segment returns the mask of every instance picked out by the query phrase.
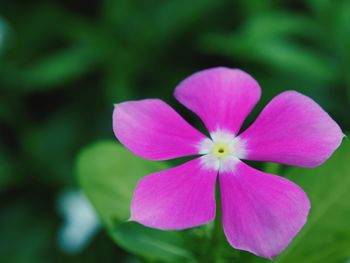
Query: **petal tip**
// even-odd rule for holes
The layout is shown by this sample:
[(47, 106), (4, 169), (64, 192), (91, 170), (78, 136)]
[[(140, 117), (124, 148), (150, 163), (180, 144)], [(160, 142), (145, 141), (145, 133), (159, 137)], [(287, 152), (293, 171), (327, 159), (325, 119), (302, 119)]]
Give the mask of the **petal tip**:
[(290, 165), (310, 168), (319, 166), (326, 161), (341, 144), (344, 134), (336, 121), (318, 104), (311, 98), (297, 91), (292, 90), (288, 90), (281, 93), (274, 98), (267, 104), (254, 123), (239, 136), (249, 141), (248, 160), (265, 161), (275, 162)]
[(204, 123), (209, 132), (215, 131), (218, 127), (230, 130), (232, 133), (237, 134), (244, 120), (254, 107), (260, 98), (261, 94), (261, 89), (257, 81), (250, 75), (242, 70), (223, 67), (215, 67), (213, 68), (205, 69), (194, 73), (180, 82), (175, 89), (174, 94), (175, 98), (182, 104), (200, 117)]
[[(299, 186), (284, 178), (274, 175), (261, 172), (242, 163), (238, 166), (236, 174), (241, 174), (241, 176), (229, 176), (233, 173), (221, 174), (220, 182), (223, 210), (223, 218), (224, 232), (229, 243), (234, 248), (247, 251), (261, 257), (266, 258), (271, 260), (287, 248), (306, 223), (311, 207), (310, 201), (306, 194)], [(236, 205), (232, 200), (237, 200)], [(259, 202), (259, 206), (255, 205)]]

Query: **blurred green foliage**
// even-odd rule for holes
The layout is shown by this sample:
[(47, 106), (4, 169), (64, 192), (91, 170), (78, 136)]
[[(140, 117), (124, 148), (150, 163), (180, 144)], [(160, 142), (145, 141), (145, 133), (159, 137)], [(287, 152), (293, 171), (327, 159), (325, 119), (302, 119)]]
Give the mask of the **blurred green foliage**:
[[(350, 1), (346, 0), (268, 0), (224, 1), (206, 0), (153, 0), (51, 1), (37, 0), (26, 2), (15, 0), (1, 0), (0, 5), (0, 189), (1, 193), (0, 216), (0, 262), (7, 262), (137, 262), (151, 258), (141, 253), (152, 253), (153, 259), (163, 261), (168, 252), (175, 256), (189, 256), (186, 248), (199, 251), (195, 257), (205, 258), (206, 245), (195, 241), (204, 239), (211, 225), (174, 234), (179, 237), (172, 239), (170, 233), (158, 238), (158, 233), (129, 223), (124, 228), (114, 221), (106, 228), (117, 244), (116, 246), (104, 232), (99, 234), (88, 248), (78, 255), (68, 255), (57, 249), (56, 236), (62, 220), (55, 208), (57, 194), (68, 187), (78, 187), (74, 161), (81, 150), (87, 145), (101, 139), (114, 139), (111, 127), (111, 115), (114, 103), (132, 99), (159, 97), (167, 101), (200, 129), (200, 122), (176, 103), (172, 96), (173, 89), (180, 80), (198, 70), (219, 65), (242, 68), (254, 76), (262, 86), (263, 98), (247, 122), (251, 122), (260, 110), (273, 96), (286, 89), (295, 89), (313, 98), (328, 111), (347, 134), (350, 129)], [(345, 262), (349, 255), (349, 231), (348, 226), (350, 206), (348, 202), (349, 182), (348, 147), (347, 143), (327, 164), (315, 170), (281, 169), (281, 174), (288, 174), (308, 192), (314, 206), (309, 223), (288, 250), (276, 262)], [(124, 218), (132, 189), (137, 179), (160, 166), (146, 168), (149, 164), (140, 164), (132, 180), (124, 182), (123, 174), (115, 173), (115, 184), (130, 184), (121, 190), (117, 185), (112, 191), (103, 191), (116, 201), (101, 205), (108, 213), (122, 213), (116, 216), (117, 222)], [(107, 148), (88, 162), (92, 165), (96, 162), (112, 166), (110, 172), (96, 166), (97, 172), (110, 178), (118, 162), (118, 148)], [(247, 253), (234, 251), (223, 241), (217, 262), (265, 262)], [(91, 176), (82, 181), (82, 187), (90, 189), (89, 184), (99, 184)], [(86, 191), (93, 202), (106, 202), (94, 197), (99, 188)], [(104, 144), (88, 147), (78, 158), (89, 158), (88, 153)], [(139, 237), (140, 233), (153, 237), (148, 248)], [(154, 243), (154, 239), (161, 241), (159, 249)], [(98, 211), (103, 221), (105, 212)], [(87, 170), (90, 175), (94, 171), (92, 167)]]

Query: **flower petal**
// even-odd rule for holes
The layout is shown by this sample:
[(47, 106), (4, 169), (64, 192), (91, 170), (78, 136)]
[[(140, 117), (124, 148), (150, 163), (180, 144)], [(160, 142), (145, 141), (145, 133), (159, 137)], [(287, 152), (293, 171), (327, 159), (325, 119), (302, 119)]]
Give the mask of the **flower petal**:
[(306, 222), (310, 206), (309, 200), (303, 190), (293, 183), (281, 177), (261, 172), (241, 162), (240, 162), (234, 171), (221, 173), (219, 175), (222, 205), (224, 232), (230, 244), (235, 248), (248, 251), (260, 256), (267, 258), (272, 258), (284, 250)]
[(210, 133), (218, 130), (227, 130), (235, 134), (237, 134), (244, 120), (259, 100), (261, 92), (259, 85), (251, 76), (240, 70), (221, 67), (201, 71), (192, 75), (179, 84), (175, 91), (175, 98), (180, 102), (199, 116), (205, 124)]
[(147, 226), (165, 230), (173, 230), (189, 228), (207, 223), (215, 217), (216, 204), (215, 206), (215, 185), (217, 172), (213, 170), (204, 169), (200, 163), (200, 157), (174, 168), (149, 175), (142, 179), (139, 183), (135, 191), (131, 207), (131, 219)]
[(153, 160), (164, 160), (178, 157), (198, 154), (199, 143), (206, 137), (191, 126), (174, 110), (162, 100), (154, 99), (145, 99), (147, 100), (125, 102), (116, 105), (113, 114), (113, 129), (116, 137), (130, 150), (141, 157)]
[(306, 167), (314, 167), (319, 165), (329, 158), (332, 153), (337, 149), (341, 142), (344, 135), (336, 122), (315, 102), (306, 96), (294, 91), (287, 91), (277, 96), (266, 106), (253, 124), (238, 137), (245, 142), (245, 146), (246, 154), (245, 159), (250, 160), (278, 162), (284, 164)]

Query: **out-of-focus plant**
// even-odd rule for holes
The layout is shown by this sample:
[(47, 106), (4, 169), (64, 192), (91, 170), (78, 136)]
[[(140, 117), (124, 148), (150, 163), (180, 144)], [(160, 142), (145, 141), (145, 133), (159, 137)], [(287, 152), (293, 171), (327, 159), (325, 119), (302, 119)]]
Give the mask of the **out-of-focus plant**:
[[(77, 186), (74, 159), (83, 147), (101, 139), (112, 139), (110, 116), (114, 103), (130, 99), (149, 97), (160, 97), (171, 102), (171, 90), (183, 77), (199, 69), (220, 65), (243, 68), (255, 75), (264, 90), (261, 106), (283, 89), (296, 89), (314, 98), (337, 120), (344, 131), (349, 132), (350, 85), (349, 22), (350, 5), (348, 0), (330, 0), (284, 1), (280, 0), (216, 1), (212, 0), (146, 1), (113, 0), (93, 1), (37, 1), (1, 0), (0, 5), (0, 192), (2, 201), (0, 207), (0, 261), (17, 263), (64, 262), (137, 262), (150, 258), (128, 248), (128, 244), (140, 242), (137, 235), (127, 232), (140, 233), (138, 226), (126, 223), (125, 228), (119, 228), (119, 234), (129, 242), (118, 240), (114, 245), (102, 230), (87, 248), (77, 255), (66, 255), (57, 248), (56, 237), (64, 218), (55, 210), (56, 195), (64, 189)], [(327, 221), (319, 221), (311, 227), (310, 233), (315, 233), (326, 226), (332, 233), (329, 250), (320, 249), (319, 257), (344, 262), (346, 257), (346, 225), (333, 236), (338, 219), (332, 218)], [(207, 236), (211, 226), (182, 233), (174, 248), (182, 248), (175, 255), (205, 258), (207, 246), (197, 241)], [(296, 252), (293, 244), (287, 256), (277, 260), (298, 260), (302, 257), (316, 256), (317, 242), (324, 237), (316, 234), (311, 246)], [(340, 163), (346, 164), (346, 157), (337, 153), (333, 158), (334, 167), (333, 178), (346, 174)], [(221, 262), (238, 260), (229, 247), (222, 246), (218, 252)], [(342, 213), (329, 210), (330, 215), (341, 214), (347, 220), (348, 205), (343, 203)], [(238, 255), (242, 261), (260, 261), (243, 252)], [(340, 189), (330, 187), (326, 189), (332, 197)], [(184, 116), (190, 118), (201, 128), (199, 121), (189, 114)], [(294, 179), (305, 188), (309, 188), (300, 181), (307, 175)], [(139, 176), (145, 175), (149, 170), (138, 171)], [(162, 247), (167, 248), (167, 241), (161, 243)], [(115, 180), (125, 180), (117, 175)], [(289, 170), (278, 168), (287, 174)], [(311, 236), (305, 233), (305, 240)], [(195, 255), (187, 251), (197, 251)], [(304, 242), (295, 247), (304, 246)], [(183, 112), (183, 107), (176, 110)]]

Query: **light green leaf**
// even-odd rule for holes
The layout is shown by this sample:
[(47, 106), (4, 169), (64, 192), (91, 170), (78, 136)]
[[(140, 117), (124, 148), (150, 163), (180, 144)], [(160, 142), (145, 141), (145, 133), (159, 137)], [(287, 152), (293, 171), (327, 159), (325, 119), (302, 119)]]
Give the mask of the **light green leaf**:
[(350, 145), (346, 138), (342, 145), (332, 157), (332, 158), (320, 167), (314, 169), (292, 168), (288, 173), (287, 177), (302, 187), (307, 193), (311, 201), (312, 207), (308, 221), (305, 226), (295, 239), (287, 250), (276, 259), (275, 263), (316, 263), (323, 262), (332, 263), (343, 262), (350, 257), (350, 226), (349, 222), (350, 214)]
[(132, 195), (138, 181), (143, 177), (153, 172), (166, 169), (164, 164), (150, 161), (142, 159), (134, 155), (116, 142), (112, 141), (102, 141), (89, 146), (81, 152), (78, 158), (77, 165), (77, 171), (80, 184), (100, 214), (104, 223), (108, 225), (115, 223), (115, 219), (121, 222), (129, 219), (129, 212)]
[(88, 147), (79, 155), (77, 163), (77, 171), (81, 187), (88, 197), (97, 211), (108, 232), (115, 242), (127, 250), (143, 257), (154, 259), (160, 259), (167, 262), (186, 262), (190, 259), (190, 254), (185, 247), (184, 232), (178, 232), (162, 231), (144, 227), (135, 223), (126, 221), (129, 217), (130, 205), (134, 189), (138, 181), (144, 176), (153, 172), (166, 169), (164, 164), (141, 159), (114, 141), (105, 141), (96, 143)]

